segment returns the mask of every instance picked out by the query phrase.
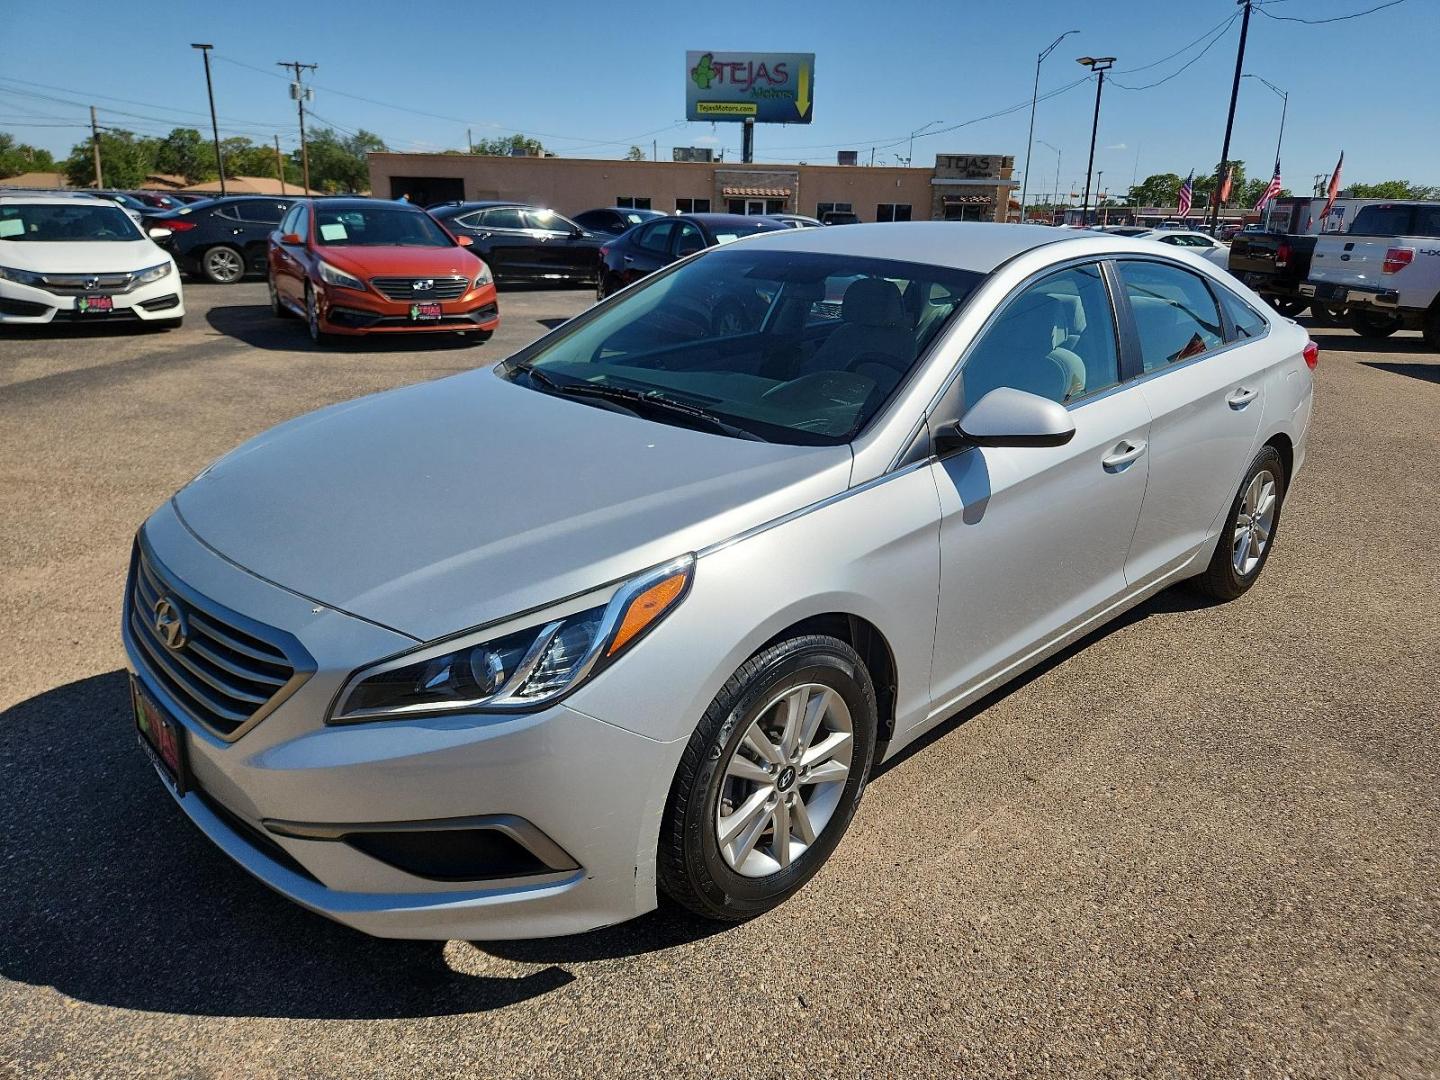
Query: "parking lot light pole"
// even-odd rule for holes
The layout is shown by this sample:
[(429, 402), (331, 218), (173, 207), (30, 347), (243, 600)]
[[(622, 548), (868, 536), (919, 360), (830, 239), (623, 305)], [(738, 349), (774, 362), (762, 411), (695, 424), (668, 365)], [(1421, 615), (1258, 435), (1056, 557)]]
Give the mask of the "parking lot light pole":
[(1071, 30), (1062, 34), (1045, 49), (1038, 54), (1037, 59), (1027, 142), (1027, 150), (1022, 185), (1020, 218), (1023, 225), (1025, 219), (1025, 209), (1034, 137), (1034, 127), (1038, 98), (1038, 86), (1041, 64), (1058, 46), (1066, 37), (1078, 33), (1078, 30)]
[(1092, 131), (1082, 207), (1081, 226), (1088, 225), (1089, 202), (1094, 163), (1094, 156), (1097, 136), (1104, 77), (1104, 73), (1112, 67), (1116, 57), (1106, 57), (1096, 58), (1087, 56), (1077, 59), (1077, 63), (1087, 67), (1098, 76)]
[(1060, 185), (1061, 159), (1061, 152), (1059, 148), (1043, 140), (1037, 140), (1040, 144), (1052, 150), (1057, 156), (1057, 160), (1054, 191), (1055, 193), (1051, 203), (1051, 217), (1053, 223), (1055, 212), (1058, 208)]
[(1282, 99), (1282, 113), (1277, 141), (1277, 147), (1275, 156), (1277, 172), (1279, 165), (1283, 140), (1283, 135), (1288, 107), (1288, 93), (1261, 76), (1247, 73), (1241, 77), (1255, 79), (1259, 81)]
[(214, 100), (210, 61), (210, 52), (213, 48), (213, 44), (205, 43), (193, 43), (191, 47), (202, 52), (214, 143), (221, 196), (224, 197), (227, 193), (226, 182)]

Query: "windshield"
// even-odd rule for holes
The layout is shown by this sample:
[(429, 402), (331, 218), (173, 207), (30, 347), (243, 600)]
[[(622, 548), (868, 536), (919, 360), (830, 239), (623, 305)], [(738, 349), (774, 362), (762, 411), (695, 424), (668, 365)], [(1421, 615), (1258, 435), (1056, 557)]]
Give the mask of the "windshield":
[(756, 218), (753, 224), (749, 222), (727, 222), (723, 224), (711, 224), (711, 230), (715, 237), (716, 244), (726, 244), (744, 236), (748, 236), (761, 231), (773, 231), (779, 228), (784, 228), (779, 223), (768, 219)]
[[(638, 392), (663, 402), (678, 402), (767, 440), (792, 444), (839, 445), (853, 438), (899, 386), (945, 323), (984, 277), (969, 271), (846, 255), (748, 250), (744, 245), (700, 256), (629, 290), (572, 330), (543, 341), (508, 367), (506, 377), (554, 393)], [(664, 413), (645, 411), (647, 418), (671, 421)]]
[(113, 241), (128, 242), (144, 238), (130, 216), (117, 205), (96, 205), (77, 202), (73, 204), (0, 205), (0, 240), (35, 242)]
[(453, 246), (454, 240), (427, 214), (419, 211), (379, 206), (359, 208), (328, 208), (323, 206), (316, 206), (316, 220), (319, 244), (337, 247), (372, 246), (437, 247)]

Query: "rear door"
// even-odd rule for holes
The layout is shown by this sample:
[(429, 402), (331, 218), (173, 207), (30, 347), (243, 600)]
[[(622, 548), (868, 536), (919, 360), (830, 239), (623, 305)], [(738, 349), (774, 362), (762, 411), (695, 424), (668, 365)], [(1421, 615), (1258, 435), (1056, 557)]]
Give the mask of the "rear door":
[(481, 256), (490, 266), (495, 276), (531, 277), (540, 272), (540, 262), (537, 250), (539, 243), (530, 230), (521, 209), (514, 207), (499, 207), (484, 210), (463, 220), (474, 224), (474, 235), (479, 243)]
[(576, 233), (578, 226), (560, 215), (547, 211), (527, 210), (525, 214), (527, 223), (539, 241), (538, 256), (545, 269), (545, 273), (571, 278), (595, 275), (598, 260), (598, 245)]
[(623, 254), (620, 276), (623, 283), (628, 284), (650, 274), (671, 262), (674, 258), (671, 252), (674, 233), (680, 222), (666, 219), (638, 228), (630, 237)]
[(233, 207), (241, 226), (235, 237), (242, 243), (248, 269), (255, 271), (264, 271), (270, 233), (276, 229), (291, 205), (291, 201), (264, 198), (242, 200)]
[(1220, 514), (1228, 509), (1254, 450), (1263, 408), (1265, 349), (1238, 335), (1221, 313), (1216, 289), (1202, 275), (1176, 264), (1158, 260), (1122, 259), (1115, 264), (1124, 319), (1143, 371), (1138, 385), (1151, 414), (1148, 488), (1127, 561), (1127, 577), (1133, 584), (1164, 575), (1184, 563), (1204, 544)]

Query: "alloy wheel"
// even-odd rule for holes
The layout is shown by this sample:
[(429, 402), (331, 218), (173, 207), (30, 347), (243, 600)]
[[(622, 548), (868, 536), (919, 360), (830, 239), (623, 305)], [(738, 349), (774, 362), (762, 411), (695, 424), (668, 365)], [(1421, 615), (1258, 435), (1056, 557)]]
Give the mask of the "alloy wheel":
[(230, 248), (218, 247), (207, 252), (205, 256), (205, 268), (208, 276), (214, 281), (227, 284), (239, 281), (243, 275), (243, 262), (237, 253)]
[(1266, 469), (1256, 473), (1247, 487), (1237, 514), (1232, 540), (1232, 564), (1237, 574), (1244, 577), (1255, 571), (1270, 540), (1278, 503), (1276, 477)]
[(306, 296), (306, 307), (307, 323), (310, 336), (313, 342), (319, 343), (323, 336), (320, 326), (320, 319), (316, 295), (313, 289), (307, 287)]
[(837, 813), (850, 772), (855, 733), (850, 711), (840, 694), (830, 687), (809, 682), (784, 692), (760, 711), (734, 749), (726, 765), (714, 819), (715, 835), (721, 855), (732, 870), (745, 877), (764, 877), (786, 869), (812, 845)]

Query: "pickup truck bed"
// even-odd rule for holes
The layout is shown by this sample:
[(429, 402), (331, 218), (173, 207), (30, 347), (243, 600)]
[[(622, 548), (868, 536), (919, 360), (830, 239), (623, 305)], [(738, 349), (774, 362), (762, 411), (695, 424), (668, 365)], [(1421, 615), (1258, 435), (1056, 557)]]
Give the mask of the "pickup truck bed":
[(1301, 313), (1310, 304), (1310, 298), (1302, 296), (1300, 288), (1307, 280), (1317, 236), (1304, 234), (1240, 233), (1231, 243), (1228, 266), (1231, 273), (1264, 297), (1282, 314), (1292, 317)]

